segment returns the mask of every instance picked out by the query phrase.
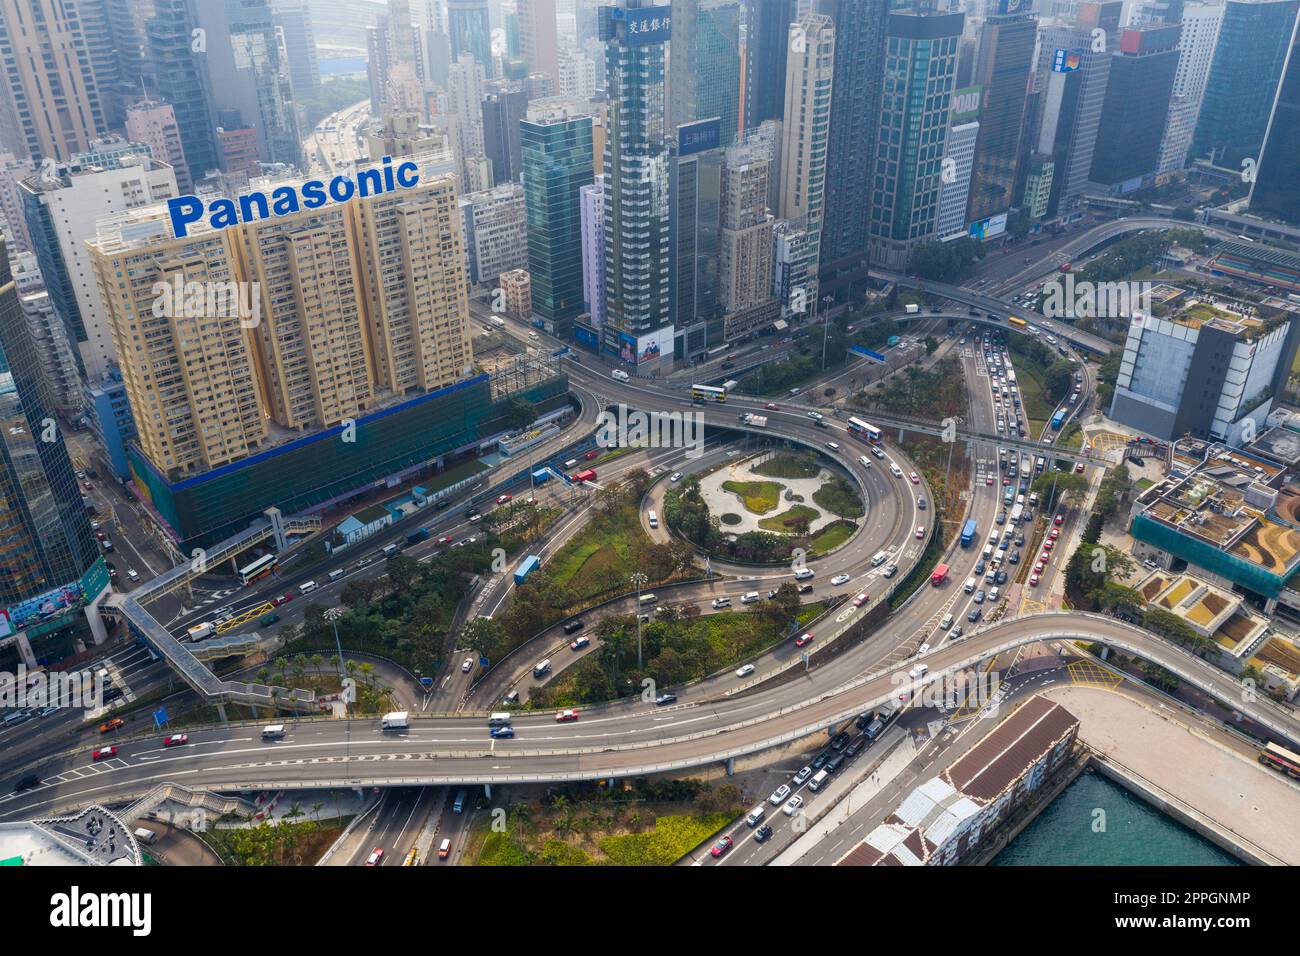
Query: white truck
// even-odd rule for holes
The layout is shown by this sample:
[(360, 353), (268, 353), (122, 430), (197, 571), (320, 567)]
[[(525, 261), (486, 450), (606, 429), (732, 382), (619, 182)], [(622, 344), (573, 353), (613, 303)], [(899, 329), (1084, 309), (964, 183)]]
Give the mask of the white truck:
[(391, 712), (384, 715), (381, 719), (381, 730), (404, 730), (409, 728), (409, 714), (405, 711), (399, 712)]
[(753, 427), (765, 428), (767, 424), (767, 417), (750, 413), (746, 413), (741, 418), (742, 422)]
[(611, 371), (611, 376), (615, 381), (625, 382), (629, 381), (629, 376), (627, 372), (621, 369), (615, 369)]
[(491, 324), (495, 327), (500, 328), (504, 328), (505, 324), (504, 320), (498, 316), (494, 316), (496, 315), (490, 317)]
[(905, 314), (917, 314), (920, 310), (920, 306), (917, 304), (907, 304), (905, 307)]
[(217, 634), (215, 626), (212, 622), (205, 622), (192, 626), (187, 629), (187, 639), (192, 642), (203, 641)]

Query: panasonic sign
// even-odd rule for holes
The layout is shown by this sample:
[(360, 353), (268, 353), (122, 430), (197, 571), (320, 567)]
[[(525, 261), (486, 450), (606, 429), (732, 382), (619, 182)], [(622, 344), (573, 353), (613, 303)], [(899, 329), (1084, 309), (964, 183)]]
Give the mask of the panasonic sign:
[(338, 175), (327, 181), (309, 180), (302, 183), (277, 186), (269, 193), (254, 191), (234, 199), (218, 198), (207, 204), (198, 196), (190, 195), (168, 199), (167, 206), (175, 238), (186, 238), (189, 226), (207, 216), (209, 226), (216, 230), (243, 223), (249, 223), (322, 207), (330, 202), (343, 203), (357, 197), (375, 196), (418, 185), (420, 177), (418, 164), (408, 160), (394, 167), (391, 157), (384, 156), (380, 166), (361, 170), (354, 175)]

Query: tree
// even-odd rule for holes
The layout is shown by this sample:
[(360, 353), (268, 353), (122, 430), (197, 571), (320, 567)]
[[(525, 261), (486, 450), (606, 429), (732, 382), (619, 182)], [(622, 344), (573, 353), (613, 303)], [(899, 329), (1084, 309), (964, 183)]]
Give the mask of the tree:
[(1041, 474), (1035, 477), (1030, 489), (1046, 501), (1052, 493), (1054, 486), (1057, 496), (1063, 496), (1068, 493), (1077, 493), (1086, 490), (1087, 486), (1086, 477), (1072, 472), (1057, 472), (1046, 470)]
[(415, 559), (403, 554), (397, 554), (387, 560), (385, 567), (386, 576), (396, 591), (400, 594), (408, 591), (420, 573), (420, 565)]
[(939, 343), (935, 337), (931, 336), (927, 336), (924, 341), (925, 350), (927, 355), (932, 355), (937, 350)]
[(986, 252), (982, 242), (971, 237), (965, 237), (951, 242), (922, 242), (914, 248), (909, 268), (910, 272), (923, 278), (956, 283), (969, 275), (975, 262), (983, 258)]
[(1059, 402), (1073, 390), (1075, 368), (1073, 363), (1065, 359), (1057, 359), (1046, 371), (1044, 375), (1044, 383), (1047, 394), (1054, 401)]

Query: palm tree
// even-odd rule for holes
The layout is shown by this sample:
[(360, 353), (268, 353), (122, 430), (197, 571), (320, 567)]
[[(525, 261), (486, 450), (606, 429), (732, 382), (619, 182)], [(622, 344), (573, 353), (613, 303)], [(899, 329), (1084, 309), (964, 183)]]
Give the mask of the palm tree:
[(311, 663), (315, 669), (317, 678), (321, 677), (321, 671), (324, 660), (323, 656), (319, 653), (313, 653), (310, 658)]

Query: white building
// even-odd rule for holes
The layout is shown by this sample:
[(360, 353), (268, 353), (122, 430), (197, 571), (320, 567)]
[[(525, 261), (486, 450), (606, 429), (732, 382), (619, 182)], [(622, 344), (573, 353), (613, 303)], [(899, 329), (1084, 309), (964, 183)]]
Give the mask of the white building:
[(459, 201), (471, 285), (495, 282), (503, 272), (528, 268), (527, 222), (524, 189), (520, 183), (507, 183), (500, 186), (462, 196)]
[(1179, 47), (1180, 53), (1171, 94), (1170, 108), (1162, 141), (1158, 173), (1166, 173), (1182, 169), (1186, 165), (1222, 20), (1224, 8), (1222, 4), (1196, 3), (1188, 2), (1183, 9)]
[[(957, 238), (966, 234), (966, 214), (975, 150), (979, 129), (978, 120), (950, 127), (947, 137), (943, 180), (937, 224), (937, 234), (940, 239)], [(953, 175), (950, 180), (948, 174), (950, 170)]]
[(116, 360), (106, 314), (85, 243), (96, 236), (97, 221), (126, 211), (159, 203), (179, 195), (173, 167), (149, 156), (148, 147), (138, 146), (138, 152), (105, 150), (100, 142), (93, 163), (86, 153), (29, 177), (21, 184), (27, 209), (29, 230), (40, 231), (55, 233), (58, 250), (50, 249), (39, 260), (47, 289), (51, 289), (56, 308), (60, 307), (59, 296), (53, 294), (53, 285), (65, 281), (74, 294), (76, 316), (61, 316), (70, 328), (81, 327), (75, 345), (79, 349), (87, 380), (97, 381)]
[(592, 184), (580, 188), (580, 208), (582, 237), (583, 283), (584, 297), (593, 327), (599, 329), (605, 322), (605, 271), (604, 176), (597, 176)]

